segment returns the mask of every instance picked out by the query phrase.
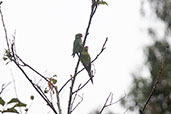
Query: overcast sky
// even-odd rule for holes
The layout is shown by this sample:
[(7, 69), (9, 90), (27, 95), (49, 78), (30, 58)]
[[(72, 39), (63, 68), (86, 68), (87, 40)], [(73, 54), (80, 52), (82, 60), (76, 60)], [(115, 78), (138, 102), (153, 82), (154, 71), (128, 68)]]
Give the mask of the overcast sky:
[[(91, 4), (91, 0), (11, 0), (3, 0), (2, 9), (9, 37), (12, 38), (12, 35), (16, 29), (16, 41), (17, 53), (23, 60), (43, 74), (47, 76), (51, 76), (55, 74), (58, 76), (58, 83), (60, 87), (74, 72), (74, 70), (78, 57), (72, 58), (72, 48), (75, 34), (80, 33), (84, 35), (88, 22)], [(110, 6), (99, 6), (93, 19), (86, 44), (89, 46), (89, 52), (92, 59), (99, 53), (106, 37), (108, 37), (108, 41), (106, 45), (106, 49), (94, 63), (94, 68), (96, 71), (94, 79), (94, 86), (90, 82), (79, 94), (84, 96), (84, 100), (80, 106), (75, 110), (75, 114), (86, 114), (102, 105), (105, 101), (109, 93), (113, 91), (113, 100), (117, 101), (120, 97), (129, 92), (129, 88), (131, 84), (131, 73), (138, 70), (143, 63), (144, 58), (143, 51), (143, 47), (149, 43), (149, 39), (145, 33), (145, 28), (144, 21), (140, 15), (139, 11), (140, 5), (140, 1), (136, 0), (105, 0)], [(18, 95), (21, 100), (29, 104), (29, 96), (33, 94), (35, 96), (35, 100), (28, 114), (33, 114), (37, 113), (42, 114), (47, 114), (50, 110), (46, 104), (30, 85), (23, 75), (15, 65), (11, 63), (6, 66), (1, 58), (0, 66), (0, 83), (12, 81), (12, 75), (14, 76)], [(3, 52), (6, 47), (4, 33), (1, 25), (0, 32), (0, 41), (2, 45), (0, 47), (0, 54), (2, 59)], [(68, 91), (67, 87), (62, 93), (61, 101), (64, 100), (62, 103), (64, 112), (67, 109), (65, 105), (67, 103)], [(121, 114), (127, 109), (122, 109), (118, 103), (108, 108), (114, 112)], [(88, 78), (87, 72), (83, 71), (78, 77), (77, 84), (85, 82)], [(3, 95), (9, 96), (7, 99), (15, 96), (12, 83)], [(36, 83), (38, 80), (32, 72), (28, 71)], [(134, 114), (128, 111), (127, 114)], [(80, 70), (82, 67), (80, 64)], [(52, 114), (51, 110), (50, 114)]]

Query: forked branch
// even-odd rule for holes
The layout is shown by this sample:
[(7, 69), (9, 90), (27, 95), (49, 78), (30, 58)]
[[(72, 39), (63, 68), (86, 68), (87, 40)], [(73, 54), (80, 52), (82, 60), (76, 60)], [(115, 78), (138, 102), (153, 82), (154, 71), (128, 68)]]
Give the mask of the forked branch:
[(126, 97), (126, 94), (121, 98), (118, 100), (114, 102), (113, 101), (113, 93), (111, 91), (105, 102), (103, 106), (99, 112), (99, 114), (103, 114), (102, 113), (106, 107), (107, 108), (109, 106), (110, 106), (119, 102)]

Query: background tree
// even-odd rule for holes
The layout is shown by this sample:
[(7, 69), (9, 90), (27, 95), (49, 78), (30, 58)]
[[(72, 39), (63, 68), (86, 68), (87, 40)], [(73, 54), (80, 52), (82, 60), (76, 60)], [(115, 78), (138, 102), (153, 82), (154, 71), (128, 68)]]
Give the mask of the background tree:
[(152, 45), (148, 46), (145, 51), (147, 58), (146, 64), (150, 72), (150, 77), (147, 78), (143, 77), (138, 73), (133, 73), (133, 84), (129, 93), (127, 99), (122, 101), (122, 105), (126, 107), (129, 107), (130, 110), (141, 109), (143, 105), (148, 97), (154, 84), (159, 72), (162, 61), (165, 60), (165, 64), (164, 64), (162, 76), (158, 87), (156, 89), (145, 111), (145, 114), (159, 114), (164, 113), (166, 114), (171, 112), (171, 100), (170, 95), (171, 83), (170, 85), (171, 77), (170, 73), (171, 65), (171, 58), (170, 60), (171, 55), (171, 51), (169, 50), (166, 55), (167, 56), (163, 56), (164, 52), (165, 54), (166, 46), (169, 45), (167, 42), (168, 41), (163, 40), (161, 41), (157, 41)]
[[(144, 52), (146, 56), (146, 59), (145, 64), (149, 71), (149, 77), (142, 77), (141, 72), (135, 73), (132, 74), (133, 79), (132, 83), (131, 88), (128, 94), (128, 98), (123, 100), (121, 104), (123, 105), (121, 106), (128, 107), (131, 111), (139, 109), (139, 111), (143, 108), (145, 103), (148, 102), (148, 103), (145, 109), (144, 114), (170, 114), (171, 112), (171, 91), (170, 93), (171, 85), (170, 83), (171, 79), (171, 53), (170, 49), (168, 50), (167, 51), (167, 46), (169, 46), (169, 39), (171, 27), (171, 16), (170, 12), (171, 0), (149, 0), (147, 1), (143, 0), (142, 3), (141, 9), (141, 13), (145, 16), (147, 12), (146, 7), (145, 9), (146, 4), (149, 4), (150, 8), (151, 8), (153, 13), (157, 18), (157, 20), (160, 20), (165, 25), (164, 30), (149, 27), (148, 29), (148, 33), (153, 40), (153, 43), (145, 48)], [(160, 32), (163, 31), (164, 35), (160, 38), (158, 35), (159, 30)], [(147, 100), (151, 92), (152, 92), (153, 88), (155, 88), (149, 100), (149, 103)]]
[(162, 21), (164, 23), (165, 27), (164, 31), (166, 36), (169, 36), (171, 31), (170, 32), (171, 28), (171, 15), (170, 10), (171, 4), (171, 0), (142, 0), (141, 5), (141, 9), (140, 9), (142, 16), (146, 16), (146, 15), (148, 11), (147, 12), (147, 7), (146, 7), (148, 3), (150, 10), (151, 8), (151, 12), (153, 13), (152, 15), (156, 16), (158, 20)]

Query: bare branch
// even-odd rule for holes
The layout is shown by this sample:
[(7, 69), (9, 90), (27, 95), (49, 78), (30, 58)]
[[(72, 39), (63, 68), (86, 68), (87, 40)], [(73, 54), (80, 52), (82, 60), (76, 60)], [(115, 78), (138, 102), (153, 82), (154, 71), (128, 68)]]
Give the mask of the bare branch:
[(20, 64), (17, 62), (15, 56), (16, 58), (15, 50), (14, 52), (15, 43), (14, 41), (11, 45), (11, 49), (12, 57), (15, 59), (13, 61), (15, 64), (20, 70), (24, 75), (29, 82), (30, 82), (33, 87), (39, 94), (44, 100), (45, 102), (46, 100), (47, 105), (52, 109), (55, 114), (58, 114), (55, 109), (53, 105), (46, 96), (38, 85), (35, 85), (32, 81), (28, 76), (25, 71), (21, 68)]
[(8, 38), (7, 30), (5, 24), (4, 19), (1, 9), (2, 0), (0, 3), (0, 12), (2, 24), (4, 29), (6, 41), (8, 49), (9, 50), (10, 50)]
[[(103, 106), (99, 112), (99, 114), (102, 114), (103, 110), (107, 107), (117, 103), (119, 102), (126, 97), (126, 94), (121, 98), (114, 102), (113, 101), (113, 93), (111, 91), (105, 102)], [(109, 100), (110, 100), (109, 104), (107, 104)]]
[(73, 77), (70, 75), (72, 77), (70, 79), (66, 81), (64, 85), (60, 88), (59, 93), (60, 93), (65, 86), (70, 82)]
[(93, 60), (91, 63), (95, 61), (101, 54), (106, 48), (105, 46), (108, 40), (108, 36), (105, 41), (99, 54), (97, 54), (97, 55)]
[(8, 82), (7, 84), (2, 84), (0, 92), (0, 96), (8, 85), (9, 87), (9, 84), (12, 82)]
[(26, 63), (18, 56), (17, 56), (20, 61), (20, 63), (21, 61), (23, 65), (21, 66), (25, 66), (29, 68), (41, 77), (48, 82), (48, 79), (37, 71), (32, 67)]
[(62, 111), (60, 103), (59, 93), (57, 87), (57, 85), (55, 88), (57, 101), (58, 111), (59, 109), (59, 114), (62, 114)]
[(123, 114), (126, 114), (129, 109), (128, 107), (124, 112)]
[[(81, 87), (81, 83), (80, 86), (80, 87), (71, 94), (75, 94), (76, 93), (86, 86), (91, 79), (89, 77), (89, 81), (88, 79)], [(93, 75), (92, 79), (94, 77)]]
[[(74, 96), (73, 100), (71, 104), (71, 110), (72, 108), (74, 103), (78, 93), (77, 91), (76, 94)], [(78, 86), (78, 90), (80, 88), (81, 84)]]
[[(159, 82), (161, 78), (164, 66), (165, 61), (163, 58), (163, 62), (162, 60), (159, 71), (154, 84), (150, 93), (142, 109), (139, 110), (140, 114), (144, 114), (144, 112), (146, 108), (146, 107), (150, 100), (153, 95), (154, 92), (158, 86)], [(169, 46), (167, 46), (163, 56), (164, 59), (168, 50)]]
[[(13, 85), (16, 97), (17, 99), (18, 97), (17, 90), (14, 77), (12, 71), (10, 69), (13, 82)], [(22, 114), (21, 107), (19, 107), (20, 113)]]
[(106, 106), (107, 108), (107, 103), (110, 97), (113, 96), (113, 92), (112, 94), (111, 91), (105, 102), (99, 113), (100, 114), (102, 113), (105, 108)]
[(83, 100), (83, 96), (78, 95), (81, 99), (71, 111), (71, 113), (80, 105)]

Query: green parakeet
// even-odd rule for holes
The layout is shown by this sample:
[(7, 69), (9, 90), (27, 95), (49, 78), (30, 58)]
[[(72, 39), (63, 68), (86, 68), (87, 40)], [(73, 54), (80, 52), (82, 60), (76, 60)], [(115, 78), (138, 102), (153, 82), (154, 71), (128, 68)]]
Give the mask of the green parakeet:
[(93, 80), (91, 70), (91, 58), (88, 52), (88, 46), (85, 46), (82, 51), (80, 57), (80, 59), (83, 65), (87, 71), (93, 85)]
[(75, 35), (75, 39), (73, 45), (73, 51), (72, 55), (74, 58), (75, 54), (78, 54), (79, 53), (82, 46), (82, 38), (81, 40), (82, 35), (83, 34), (79, 33)]

